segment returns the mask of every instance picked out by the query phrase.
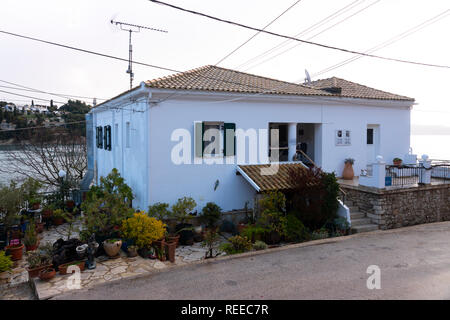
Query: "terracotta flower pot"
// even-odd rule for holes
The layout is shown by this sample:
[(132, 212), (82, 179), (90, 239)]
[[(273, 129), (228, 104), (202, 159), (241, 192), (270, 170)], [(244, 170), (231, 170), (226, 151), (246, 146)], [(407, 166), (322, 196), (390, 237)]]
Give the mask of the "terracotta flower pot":
[(31, 246), (26, 245), (25, 248), (26, 248), (26, 252), (31, 251), (35, 251), (37, 248), (39, 243), (37, 242), (33, 245), (29, 245)]
[(54, 268), (48, 268), (41, 270), (39, 273), (39, 278), (44, 281), (47, 281), (53, 278), (56, 274), (56, 272)]
[(23, 255), (23, 251), (24, 245), (22, 244), (18, 245), (12, 245), (4, 247), (11, 253), (11, 260), (14, 261), (21, 260)]
[[(76, 263), (73, 262), (64, 264), (59, 266), (58, 269), (58, 270), (61, 275), (65, 275), (67, 274), (67, 270), (71, 265), (75, 265), (79, 267), (80, 271), (81, 272), (85, 270), (85, 261), (80, 261)], [(74, 271), (71, 272), (74, 273)]]
[(165, 243), (167, 258), (168, 258), (170, 262), (174, 263), (175, 262), (175, 258), (176, 246), (177, 245), (176, 242), (171, 242), (169, 243)]
[(170, 243), (174, 242), (176, 243), (176, 247), (180, 246), (179, 245), (179, 243), (180, 235), (178, 234), (179, 235), (172, 236), (168, 236), (168, 242)]
[(399, 167), (400, 166), (402, 165), (402, 160), (396, 160), (398, 161), (393, 161), (393, 163), (394, 165)]
[(343, 171), (343, 175), (342, 175), (344, 180), (353, 180), (354, 176), (354, 171), (351, 163), (346, 163)]
[(113, 257), (117, 256), (118, 255), (122, 245), (122, 241), (120, 240), (116, 241), (112, 243), (108, 242), (108, 240), (105, 240), (103, 243), (103, 247), (108, 256)]
[(53, 215), (53, 210), (49, 209), (45, 209), (44, 211), (43, 209), (42, 216), (44, 219), (48, 219), (52, 217)]
[(31, 269), (27, 268), (28, 274), (30, 279), (33, 278), (38, 277), (41, 270), (48, 268), (51, 268), (52, 266), (50, 263), (49, 265), (45, 265)]
[(53, 220), (53, 224), (57, 226), (62, 225), (64, 222), (64, 218), (60, 217), (55, 218), (54, 216)]
[(75, 206), (75, 202), (72, 200), (67, 200), (66, 203), (67, 208), (69, 208), (69, 209), (74, 207)]
[(246, 228), (247, 230), (248, 225), (243, 223), (239, 223), (237, 227), (239, 234), (243, 234), (242, 233)]

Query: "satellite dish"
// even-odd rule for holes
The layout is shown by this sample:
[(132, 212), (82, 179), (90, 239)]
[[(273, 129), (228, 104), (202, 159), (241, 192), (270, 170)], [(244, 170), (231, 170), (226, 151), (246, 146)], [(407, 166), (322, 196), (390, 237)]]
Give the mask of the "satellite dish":
[(306, 82), (309, 86), (311, 83), (311, 78), (309, 72), (308, 73), (307, 69), (305, 69), (305, 76), (306, 74), (305, 80), (305, 84)]

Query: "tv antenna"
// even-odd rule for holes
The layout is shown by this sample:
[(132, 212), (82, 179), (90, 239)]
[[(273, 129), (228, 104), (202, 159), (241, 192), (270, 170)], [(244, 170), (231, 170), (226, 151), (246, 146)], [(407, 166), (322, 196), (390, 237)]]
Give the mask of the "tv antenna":
[(140, 29), (145, 29), (155, 31), (166, 33), (169, 31), (149, 27), (122, 22), (111, 19), (110, 21), (112, 25), (113, 24), (120, 26), (120, 29), (124, 31), (128, 31), (129, 33), (129, 63), (128, 68), (126, 71), (130, 76), (130, 90), (132, 89), (132, 85), (134, 77), (134, 74), (132, 70), (132, 45), (131, 40), (133, 31), (134, 32), (138, 33), (142, 30)]

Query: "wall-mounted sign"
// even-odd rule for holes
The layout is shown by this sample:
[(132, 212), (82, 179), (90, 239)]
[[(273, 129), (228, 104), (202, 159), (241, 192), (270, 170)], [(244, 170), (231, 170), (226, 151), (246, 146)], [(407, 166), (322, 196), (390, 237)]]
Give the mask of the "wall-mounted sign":
[(351, 145), (351, 134), (350, 130), (336, 130), (335, 133), (335, 142), (336, 146), (344, 146)]

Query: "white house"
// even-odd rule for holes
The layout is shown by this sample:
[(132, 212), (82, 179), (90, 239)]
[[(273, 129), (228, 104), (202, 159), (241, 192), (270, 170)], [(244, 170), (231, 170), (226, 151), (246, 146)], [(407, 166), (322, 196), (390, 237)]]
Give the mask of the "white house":
[[(213, 66), (206, 66), (193, 70), (141, 83), (138, 87), (123, 93), (91, 109), (94, 138), (94, 175), (97, 180), (116, 167), (135, 193), (134, 207), (144, 209), (154, 202), (174, 203), (179, 197), (190, 196), (196, 200), (199, 209), (207, 202), (214, 201), (225, 210), (242, 209), (246, 201), (252, 201), (256, 192), (267, 190), (271, 178), (262, 172), (254, 174), (258, 164), (279, 164), (282, 169), (294, 159), (309, 162), (308, 158), (326, 171), (342, 174), (345, 158), (355, 158), (354, 166), (356, 175), (380, 154), (389, 162), (408, 153), (410, 145), (410, 111), (414, 103), (414, 99), (378, 90), (338, 78), (319, 80), (307, 85), (299, 85)], [(299, 149), (305, 152), (307, 157), (300, 153)]]

